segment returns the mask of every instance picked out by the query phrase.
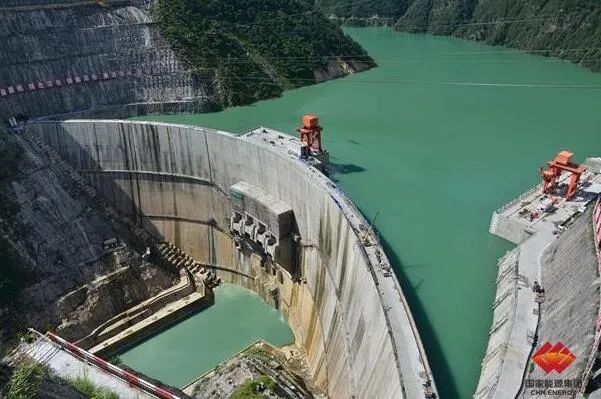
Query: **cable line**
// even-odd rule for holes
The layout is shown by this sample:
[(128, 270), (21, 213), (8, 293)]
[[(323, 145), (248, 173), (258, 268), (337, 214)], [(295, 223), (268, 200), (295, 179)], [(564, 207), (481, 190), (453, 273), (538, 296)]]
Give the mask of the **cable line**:
[[(562, 16), (586, 15), (590, 15), (590, 12), (581, 12), (566, 14), (559, 14), (529, 18), (509, 20), (505, 20), (481, 22), (470, 22), (466, 20), (463, 22), (452, 24), (438, 24), (402, 25), (407, 28), (434, 27), (450, 27), (473, 26), (481, 26), (507, 24), (529, 23), (536, 22), (543, 22), (555, 20)], [(271, 18), (266, 18), (247, 24), (239, 24), (228, 28), (226, 27), (215, 30), (218, 32), (224, 32), (228, 30), (232, 30), (236, 27), (241, 28), (248, 28), (269, 22), (286, 18), (302, 16), (321, 11), (340, 8), (360, 4), (369, 3), (373, 3), (373, 0), (360, 0), (346, 3), (342, 3), (332, 6), (317, 8), (298, 13), (288, 14), (278, 16)], [(275, 13), (280, 13), (280, 10)]]
[[(520, 83), (484, 82), (441, 81), (417, 80), (371, 80), (349, 79), (339, 79), (339, 82), (369, 84), (392, 84), (415, 85), (430, 85), (453, 86), (497, 87), (518, 88), (562, 89), (574, 89), (601, 90), (601, 85), (587, 85), (565, 84), (542, 84)], [(263, 81), (277, 83), (277, 81), (269, 78), (243, 76), (221, 75), (217, 74), (210, 76), (203, 76), (207, 78), (224, 78), (235, 79), (242, 82), (247, 81)], [(303, 83), (321, 83), (314, 80), (305, 78), (289, 79), (284, 78), (284, 81)]]

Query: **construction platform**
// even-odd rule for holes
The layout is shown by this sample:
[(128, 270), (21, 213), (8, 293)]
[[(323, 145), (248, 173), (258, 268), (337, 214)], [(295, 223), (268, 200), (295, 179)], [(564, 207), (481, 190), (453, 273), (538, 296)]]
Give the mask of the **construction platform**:
[(589, 204), (596, 199), (601, 192), (601, 175), (587, 170), (583, 175), (574, 197), (570, 200), (566, 200), (564, 196), (570, 176), (562, 176), (558, 181), (557, 190), (551, 194), (544, 194), (542, 184), (536, 186), (505, 205), (494, 212), (492, 217), (489, 232), (516, 244), (520, 244), (533, 234), (544, 229), (551, 229), (554, 234), (559, 234), (576, 215), (584, 212)]

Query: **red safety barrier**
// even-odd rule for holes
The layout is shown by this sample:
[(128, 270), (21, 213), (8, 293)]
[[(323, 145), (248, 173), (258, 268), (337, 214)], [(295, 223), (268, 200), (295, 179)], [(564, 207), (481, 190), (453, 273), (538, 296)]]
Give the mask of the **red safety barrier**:
[(181, 399), (180, 397), (162, 388), (156, 386), (142, 379), (130, 372), (128, 372), (106, 361), (67, 341), (55, 334), (49, 332), (45, 335), (62, 348), (68, 351), (77, 357), (82, 359), (90, 363), (112, 375), (144, 391), (161, 399)]
[[(0, 96), (2, 97), (11, 95), (17, 93), (22, 93), (26, 91), (34, 91), (48, 89), (56, 87), (59, 88), (64, 86), (62, 85), (70, 85), (94, 82), (101, 80), (108, 80), (120, 78), (127, 76), (142, 76), (144, 72), (143, 72), (142, 68), (133, 68), (128, 70), (109, 71), (100, 73), (87, 74), (80, 76), (70, 76), (63, 79), (52, 79), (44, 81), (34, 82), (29, 82), (24, 85), (20, 84), (13, 86), (9, 86), (5, 88), (0, 88)], [(151, 72), (154, 73), (154, 68)]]

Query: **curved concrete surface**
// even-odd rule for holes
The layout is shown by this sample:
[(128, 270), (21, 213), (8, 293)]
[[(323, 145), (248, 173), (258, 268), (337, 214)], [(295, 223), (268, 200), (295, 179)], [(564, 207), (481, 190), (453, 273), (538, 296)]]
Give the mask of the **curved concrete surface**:
[[(295, 138), (262, 128), (242, 136), (197, 127), (146, 122), (73, 120), (64, 122), (42, 122), (29, 125), (29, 131), (40, 136), (114, 204), (120, 211), (133, 217), (162, 239), (175, 243), (199, 262), (220, 266), (214, 270), (222, 279), (253, 289), (275, 306), (287, 317), (298, 345), (305, 350), (315, 386), (333, 398), (412, 398), (437, 397), (430, 369), (415, 325), (399, 284), (377, 239), (368, 229), (368, 224), (350, 200), (325, 176), (294, 153)], [(239, 206), (244, 206), (244, 224), (240, 222)]]

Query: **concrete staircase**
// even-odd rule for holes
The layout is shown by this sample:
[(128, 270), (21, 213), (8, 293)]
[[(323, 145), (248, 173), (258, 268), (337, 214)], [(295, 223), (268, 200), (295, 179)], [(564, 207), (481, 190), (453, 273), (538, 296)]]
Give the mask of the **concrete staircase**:
[(163, 242), (158, 245), (158, 255), (167, 262), (177, 269), (186, 268), (189, 272), (193, 274), (196, 281), (201, 282), (207, 287), (211, 289), (215, 288), (221, 283), (221, 279), (216, 276), (214, 272), (207, 270), (206, 266), (193, 260), (193, 259), (178, 247), (171, 243), (167, 242)]

